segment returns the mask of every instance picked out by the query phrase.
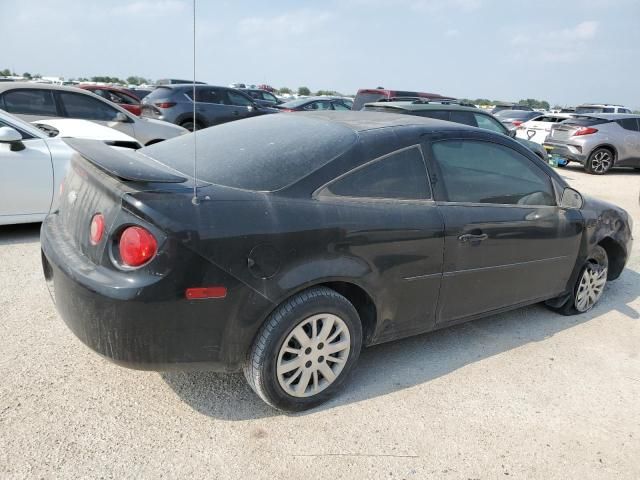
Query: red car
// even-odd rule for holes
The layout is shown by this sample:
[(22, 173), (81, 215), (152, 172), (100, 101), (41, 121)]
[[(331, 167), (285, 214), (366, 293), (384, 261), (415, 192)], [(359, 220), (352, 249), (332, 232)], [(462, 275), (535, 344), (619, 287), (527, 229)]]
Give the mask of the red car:
[(107, 100), (117, 104), (135, 115), (140, 116), (142, 111), (141, 108), (141, 100), (133, 93), (125, 89), (110, 86), (88, 85), (79, 85), (79, 88), (91, 91), (95, 94), (100, 96)]
[(378, 101), (416, 98), (439, 101), (437, 100), (453, 100), (454, 98), (432, 93), (409, 91), (390, 90), (381, 87), (373, 89), (360, 89), (357, 93), (351, 110), (361, 110), (365, 103), (378, 102)]

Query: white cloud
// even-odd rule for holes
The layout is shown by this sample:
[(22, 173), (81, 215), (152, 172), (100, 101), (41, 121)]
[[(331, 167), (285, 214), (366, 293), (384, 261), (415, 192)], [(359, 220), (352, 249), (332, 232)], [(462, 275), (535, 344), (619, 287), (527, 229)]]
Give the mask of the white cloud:
[(599, 27), (599, 22), (591, 20), (579, 23), (574, 26), (542, 33), (519, 33), (512, 37), (511, 43), (515, 49), (515, 57), (520, 59), (541, 61), (547, 63), (566, 63), (579, 61), (587, 49), (587, 45), (596, 37)]
[(240, 35), (249, 38), (258, 38), (262, 40), (267, 39), (277, 38), (284, 39), (292, 37), (307, 35), (310, 32), (322, 27), (331, 17), (330, 13), (307, 10), (301, 10), (270, 17), (248, 17), (241, 20), (238, 24), (238, 31)]
[(153, 1), (149, 0), (140, 0), (121, 6), (112, 8), (110, 13), (118, 15), (134, 15), (157, 16), (163, 16), (176, 13), (181, 12), (187, 9), (187, 3), (183, 0), (157, 0)]

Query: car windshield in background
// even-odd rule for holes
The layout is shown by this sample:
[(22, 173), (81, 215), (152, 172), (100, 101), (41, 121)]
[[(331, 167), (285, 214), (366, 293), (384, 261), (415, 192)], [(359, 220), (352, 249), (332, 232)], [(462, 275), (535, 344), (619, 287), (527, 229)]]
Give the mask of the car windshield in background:
[[(248, 190), (263, 191), (275, 191), (294, 183), (347, 151), (357, 140), (356, 134), (350, 129), (335, 123), (313, 118), (304, 118), (298, 115), (273, 115), (232, 122), (197, 132), (198, 179), (220, 185)], [(139, 153), (146, 155), (186, 175), (193, 176), (193, 137), (183, 136), (141, 149)]]
[(539, 113), (530, 111), (512, 110), (502, 110), (502, 111), (495, 113), (494, 116), (502, 120), (511, 119), (518, 120), (529, 119), (539, 115)]
[(614, 113), (615, 109), (611, 107), (577, 107), (575, 112), (576, 114), (595, 113)]
[(300, 98), (298, 99), (292, 100), (284, 103), (280, 105), (280, 107), (287, 108), (296, 108), (310, 101), (309, 98)]

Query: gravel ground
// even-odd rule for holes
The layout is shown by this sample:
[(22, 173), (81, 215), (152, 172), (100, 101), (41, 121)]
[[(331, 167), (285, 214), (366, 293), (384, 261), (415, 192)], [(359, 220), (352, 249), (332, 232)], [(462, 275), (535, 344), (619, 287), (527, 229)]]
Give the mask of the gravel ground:
[[(0, 478), (359, 478), (472, 479), (511, 478), (568, 479), (640, 479), (640, 239), (624, 275), (609, 286), (600, 304), (588, 314), (565, 318), (536, 305), (430, 334), (367, 349), (343, 394), (325, 406), (304, 414), (286, 415), (268, 408), (252, 393), (241, 375), (156, 373), (125, 370), (90, 352), (69, 332), (55, 312), (41, 275), (37, 226), (0, 227)], [(589, 176), (576, 167), (561, 171), (577, 189), (624, 206), (635, 219), (635, 239), (640, 237), (640, 210), (638, 202), (640, 172), (615, 172), (603, 177)]]

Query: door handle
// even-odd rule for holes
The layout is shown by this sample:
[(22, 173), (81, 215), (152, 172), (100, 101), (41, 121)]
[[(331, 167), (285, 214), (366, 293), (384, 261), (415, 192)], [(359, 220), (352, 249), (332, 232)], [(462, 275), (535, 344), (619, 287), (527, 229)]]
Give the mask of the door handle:
[(458, 240), (462, 242), (471, 242), (482, 241), (488, 239), (488, 235), (486, 234), (463, 234), (458, 237)]

